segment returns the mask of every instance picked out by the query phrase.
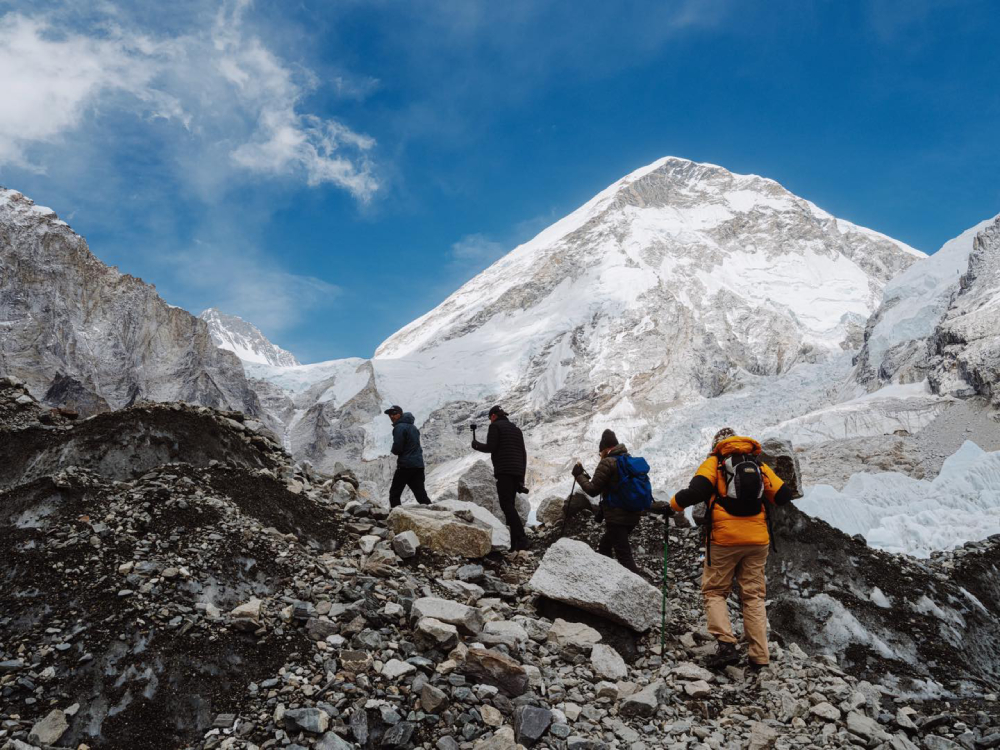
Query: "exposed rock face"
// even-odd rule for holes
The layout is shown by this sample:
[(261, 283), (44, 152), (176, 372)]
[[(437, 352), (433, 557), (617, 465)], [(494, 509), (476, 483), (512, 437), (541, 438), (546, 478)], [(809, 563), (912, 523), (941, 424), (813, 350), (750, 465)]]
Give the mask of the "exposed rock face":
[(972, 544), (946, 556), (947, 575), (921, 561), (875, 550), (820, 521), (803, 514), (793, 504), (777, 510), (772, 517), (779, 552), (768, 557), (769, 620), (772, 628), (809, 651), (842, 654), (841, 665), (847, 668), (869, 668), (877, 664), (884, 674), (897, 674), (902, 689), (910, 687), (909, 677), (928, 673), (958, 693), (974, 688), (977, 680), (1000, 681), (1000, 588), (997, 584), (1000, 538)]
[(584, 543), (568, 539), (561, 539), (547, 550), (529, 584), (531, 589), (544, 596), (602, 616), (641, 632), (649, 629), (660, 617), (660, 592), (643, 579), (612, 560), (599, 554)]
[(995, 333), (1000, 319), (997, 302), (1000, 297), (1000, 217), (980, 223), (944, 245), (937, 253), (916, 263), (887, 285), (885, 299), (868, 321), (864, 346), (856, 359), (856, 379), (871, 391), (888, 383), (909, 383), (927, 378), (936, 393), (964, 398), (979, 395), (993, 399), (995, 405), (1000, 404), (994, 396), (996, 378), (1000, 368), (1000, 344)]
[(205, 323), (183, 310), (164, 303), (152, 286), (104, 265), (91, 254), (85, 242), (49, 209), (38, 206), (18, 192), (0, 188), (0, 317), (4, 321), (0, 347), (0, 372), (22, 378), (36, 397), (86, 413), (123, 407), (141, 401), (180, 401), (258, 414), (258, 398), (247, 382), (237, 357), (214, 346)]
[(1000, 320), (1000, 216), (976, 236), (969, 259), (968, 269), (959, 281), (958, 290), (933, 337), (932, 344), (934, 355), (930, 380), (936, 392), (963, 397), (979, 394), (990, 399), (994, 407), (1000, 408)]
[(511, 540), (509, 530), (505, 523), (499, 519), (484, 507), (473, 503), (457, 500), (443, 500), (432, 504), (430, 508), (447, 510), (470, 517), (474, 523), (490, 530), (493, 548), (497, 551), (505, 551), (510, 549)]
[(764, 439), (761, 445), (763, 450), (761, 458), (767, 463), (791, 490), (793, 498), (799, 498), (803, 496), (802, 476), (798, 458), (791, 441), (774, 438)]

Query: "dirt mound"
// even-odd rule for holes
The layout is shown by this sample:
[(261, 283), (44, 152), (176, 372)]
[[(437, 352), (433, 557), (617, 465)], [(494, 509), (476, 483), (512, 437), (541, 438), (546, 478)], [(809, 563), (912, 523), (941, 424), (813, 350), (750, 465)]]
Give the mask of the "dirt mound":
[(82, 421), (57, 428), (41, 423), (32, 424), (17, 432), (17, 439), (0, 441), (0, 487), (8, 487), (54, 474), (70, 466), (90, 469), (106, 479), (119, 480), (132, 479), (156, 467), (170, 463), (186, 463), (197, 466), (206, 466), (214, 462), (228, 463), (247, 468), (276, 468), (281, 460), (279, 447), (268, 438), (244, 427), (242, 415), (226, 415), (201, 407), (167, 404), (134, 407), (116, 412), (106, 412)]

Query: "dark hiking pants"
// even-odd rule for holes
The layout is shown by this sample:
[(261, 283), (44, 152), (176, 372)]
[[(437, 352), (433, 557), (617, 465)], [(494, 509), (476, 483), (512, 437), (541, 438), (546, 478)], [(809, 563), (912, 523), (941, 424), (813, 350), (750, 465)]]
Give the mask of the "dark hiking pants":
[(523, 483), (523, 476), (501, 475), (496, 477), (496, 483), (499, 503), (510, 531), (511, 539), (511, 550), (516, 551), (522, 549), (527, 549), (528, 543), (523, 524), (516, 509), (516, 496), (517, 490)]
[(389, 493), (390, 507), (398, 507), (401, 503), (401, 498), (404, 488), (409, 487), (419, 504), (431, 504), (425, 489), (425, 471), (423, 467), (418, 468), (397, 468), (394, 474)]
[(629, 539), (629, 535), (635, 527), (630, 525), (606, 523), (605, 531), (598, 544), (598, 552), (603, 555), (614, 558), (624, 567), (631, 571), (641, 575), (633, 557)]

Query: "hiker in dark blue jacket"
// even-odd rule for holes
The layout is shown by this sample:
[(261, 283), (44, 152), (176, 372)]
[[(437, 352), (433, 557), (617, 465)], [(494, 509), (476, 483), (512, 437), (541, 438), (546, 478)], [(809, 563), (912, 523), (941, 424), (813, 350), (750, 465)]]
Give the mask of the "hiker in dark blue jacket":
[(400, 406), (394, 405), (384, 412), (393, 423), (393, 444), (390, 452), (397, 457), (397, 467), (394, 474), (389, 494), (390, 507), (399, 507), (404, 488), (408, 486), (419, 504), (431, 504), (425, 489), (425, 470), (419, 430), (415, 425), (415, 419), (411, 413), (404, 413)]

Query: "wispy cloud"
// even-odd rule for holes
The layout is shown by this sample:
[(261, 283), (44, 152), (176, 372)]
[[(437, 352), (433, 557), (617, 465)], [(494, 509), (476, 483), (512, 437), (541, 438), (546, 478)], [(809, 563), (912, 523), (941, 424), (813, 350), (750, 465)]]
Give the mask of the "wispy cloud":
[(183, 298), (177, 300), (196, 313), (202, 308), (211, 306), (251, 321), (269, 335), (281, 334), (299, 325), (318, 312), (333, 305), (343, 292), (338, 286), (312, 276), (291, 273), (274, 260), (252, 248), (220, 245), (198, 241), (192, 249), (172, 254), (168, 260), (173, 281), (177, 284)]
[[(7, 12), (0, 21), (0, 153), (0, 164), (44, 171), (53, 146), (65, 145), (76, 136), (93, 140), (112, 137), (105, 131), (81, 133), (89, 118), (115, 113), (147, 122), (163, 118), (171, 123), (178, 171), (192, 181), (218, 189), (239, 172), (301, 180), (311, 186), (333, 184), (365, 202), (380, 188), (370, 157), (376, 141), (335, 119), (309, 112), (304, 105), (305, 98), (319, 87), (319, 78), (308, 69), (284, 60), (244, 23), (248, 1), (226, 2), (206, 26), (194, 19), (189, 28), (171, 33), (134, 28), (109, 5), (107, 13), (85, 24), (78, 19), (71, 29), (60, 21), (61, 13)], [(333, 85), (339, 95), (358, 96), (377, 83), (370, 79), (356, 82), (341, 76)]]
[(452, 258), (461, 263), (468, 263), (478, 265), (488, 264), (501, 257), (505, 252), (504, 244), (489, 239), (481, 233), (475, 233), (463, 237), (451, 246)]

